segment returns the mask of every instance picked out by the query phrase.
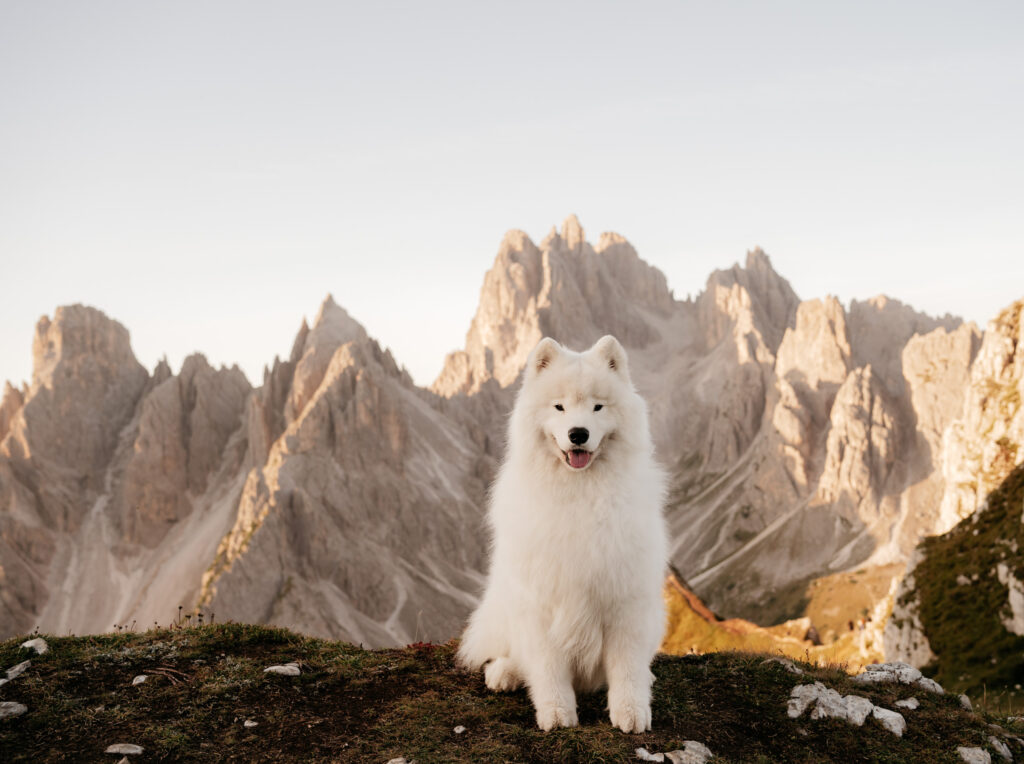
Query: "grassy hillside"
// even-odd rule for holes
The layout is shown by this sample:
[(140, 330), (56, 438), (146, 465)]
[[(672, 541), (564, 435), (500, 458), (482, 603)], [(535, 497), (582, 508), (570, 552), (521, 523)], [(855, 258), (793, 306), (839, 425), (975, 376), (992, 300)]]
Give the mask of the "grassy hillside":
[(962, 521), (949, 534), (924, 540), (924, 558), (914, 570), (921, 622), (937, 660), (924, 670), (945, 686), (974, 693), (1002, 693), (1008, 703), (1015, 702), (1018, 710), (1024, 710), (1024, 693), (1019, 692), (1024, 680), (1024, 637), (1008, 632), (1001, 620), (1009, 614), (1007, 585), (998, 581), (997, 566), (1002, 562), (1020, 578), (1024, 577), (1024, 525), (1021, 518), (1024, 505), (1024, 469), (1023, 465), (1016, 468), (988, 498), (988, 508)]
[[(427, 762), (556, 761), (635, 762), (635, 748), (672, 752), (691, 739), (705, 743), (723, 762), (956, 761), (957, 745), (984, 746), (991, 732), (982, 719), (961, 709), (956, 700), (894, 685), (861, 687), (840, 669), (805, 666), (801, 677), (760, 655), (744, 653), (659, 657), (655, 663), (654, 732), (628, 736), (608, 725), (603, 692), (582, 697), (579, 728), (542, 734), (535, 728), (532, 709), (524, 691), (499, 696), (485, 690), (480, 676), (460, 672), (453, 664), (454, 645), (417, 645), (402, 649), (371, 651), (261, 626), (232, 624), (81, 637), (46, 637), (51, 651), (38, 656), (19, 648), (20, 638), (0, 643), (0, 670), (31, 658), (30, 668), (0, 688), (0, 701), (17, 701), (29, 707), (25, 715), (0, 721), (0, 759), (7, 761), (114, 761), (102, 751), (111, 743), (136, 743), (146, 750), (137, 761), (308, 761), (385, 762), (398, 755)], [(787, 718), (787, 699), (793, 686), (815, 680), (892, 709), (895, 701), (915, 694), (922, 703), (917, 711), (904, 711), (908, 729), (901, 740), (870, 719), (860, 728), (835, 719)], [(302, 673), (295, 677), (264, 674), (265, 666), (297, 661)], [(131, 680), (139, 673), (150, 678), (136, 687)]]

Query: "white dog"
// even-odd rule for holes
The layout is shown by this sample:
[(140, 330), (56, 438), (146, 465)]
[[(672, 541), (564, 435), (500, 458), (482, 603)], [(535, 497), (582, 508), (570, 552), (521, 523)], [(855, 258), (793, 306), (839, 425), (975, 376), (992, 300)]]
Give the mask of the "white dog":
[(493, 533), (492, 559), (486, 591), (465, 632), (458, 654), (461, 664), (477, 670), (486, 663), (485, 680), (491, 690), (512, 690), (526, 683), (535, 708), (538, 726), (544, 730), (578, 725), (575, 691), (591, 691), (607, 683), (610, 721), (625, 732), (642, 732), (651, 729), (651, 662), (665, 630), (665, 614), (662, 588), (667, 558), (667, 538), (662, 514), (665, 480), (654, 459), (646, 406), (631, 384), (625, 351), (613, 336), (605, 336), (586, 352), (574, 353), (546, 337), (532, 352), (510, 420), (507, 455), (492, 489), (489, 518)]

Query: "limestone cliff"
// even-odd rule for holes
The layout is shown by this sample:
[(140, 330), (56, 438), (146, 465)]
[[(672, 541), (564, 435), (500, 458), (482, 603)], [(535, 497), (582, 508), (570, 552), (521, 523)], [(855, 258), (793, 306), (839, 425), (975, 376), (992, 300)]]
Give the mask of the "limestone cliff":
[[(969, 376), (957, 417), (941, 431), (935, 425), (927, 428), (944, 482), (929, 494), (935, 533), (945, 535), (932, 539), (915, 552), (898, 591), (893, 616), (886, 630), (886, 652), (890, 657), (917, 665), (952, 666), (957, 659), (953, 654), (960, 650), (950, 632), (977, 633), (978, 608), (965, 604), (980, 591), (989, 592), (989, 604), (1001, 599), (1001, 605), (990, 609), (1002, 614), (1002, 628), (992, 625), (996, 636), (1004, 630), (1019, 636), (1015, 623), (1024, 623), (1024, 598), (1020, 594), (1017, 570), (1024, 565), (1017, 556), (1017, 546), (1024, 543), (1020, 530), (1020, 465), (1024, 459), (1024, 409), (1020, 406), (1024, 388), (1024, 342), (1021, 327), (1024, 299), (1004, 309), (989, 324)], [(933, 355), (926, 375), (939, 376), (949, 371), (942, 366), (943, 360), (967, 350), (952, 337), (944, 338), (943, 353)], [(931, 401), (919, 407), (925, 420), (953, 402), (929, 391), (922, 374), (921, 393)], [(1004, 637), (1011, 650), (1018, 647), (1011, 636)], [(988, 511), (993, 495), (1000, 511)], [(1007, 555), (1016, 560), (1012, 570), (1006, 566)], [(957, 368), (956, 379), (963, 379)]]

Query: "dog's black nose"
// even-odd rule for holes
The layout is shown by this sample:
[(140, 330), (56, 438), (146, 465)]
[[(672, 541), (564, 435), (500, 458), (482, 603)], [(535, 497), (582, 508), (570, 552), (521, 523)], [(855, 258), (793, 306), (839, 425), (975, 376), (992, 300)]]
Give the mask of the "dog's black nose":
[(575, 445), (582, 445), (589, 439), (589, 431), (585, 428), (577, 427), (575, 428), (571, 428), (568, 433), (571, 443)]

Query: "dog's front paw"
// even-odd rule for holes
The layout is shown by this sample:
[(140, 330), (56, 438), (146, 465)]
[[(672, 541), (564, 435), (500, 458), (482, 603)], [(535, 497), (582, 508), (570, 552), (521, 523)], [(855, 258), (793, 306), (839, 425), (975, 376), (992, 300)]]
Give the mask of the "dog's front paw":
[(610, 720), (612, 725), (628, 733), (639, 733), (651, 730), (651, 711), (649, 703), (645, 704), (637, 703), (625, 700), (621, 700), (610, 706)]
[(500, 692), (516, 690), (520, 685), (521, 679), (515, 671), (511, 659), (504, 657), (500, 657), (490, 662), (485, 670), (485, 683), (489, 689)]
[(558, 727), (573, 727), (578, 726), (578, 719), (576, 709), (551, 703), (537, 706), (536, 715), (538, 727), (545, 732)]

